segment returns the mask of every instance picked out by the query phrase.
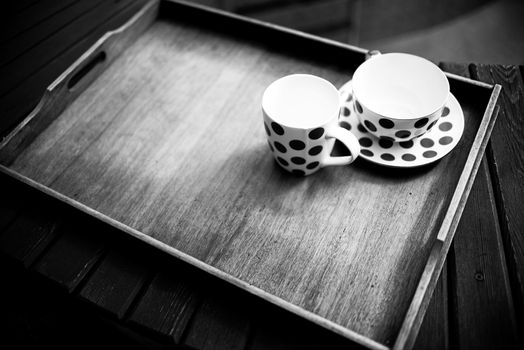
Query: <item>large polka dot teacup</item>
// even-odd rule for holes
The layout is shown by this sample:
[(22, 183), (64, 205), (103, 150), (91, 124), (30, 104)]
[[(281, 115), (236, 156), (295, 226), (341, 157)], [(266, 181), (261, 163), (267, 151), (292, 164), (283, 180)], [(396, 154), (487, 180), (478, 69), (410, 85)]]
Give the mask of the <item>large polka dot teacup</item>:
[(399, 142), (406, 141), (423, 134), (434, 126), (442, 114), (450, 93), (449, 83), (444, 73), (433, 63), (423, 58), (408, 54), (396, 53), (373, 56), (358, 67), (353, 76), (353, 99), (358, 118), (368, 131), (379, 138)]
[[(345, 165), (354, 161), (360, 153), (360, 146), (355, 136), (350, 132), (338, 125), (338, 121), (341, 103), (338, 91), (331, 83), (319, 77), (305, 74), (294, 74), (279, 79), (274, 82), (265, 90), (262, 100), (262, 106), (265, 129), (269, 146), (277, 163), (286, 170), (297, 175), (308, 175), (326, 166)], [(336, 138), (340, 141), (350, 150), (351, 155), (340, 157), (330, 157), (331, 152)]]

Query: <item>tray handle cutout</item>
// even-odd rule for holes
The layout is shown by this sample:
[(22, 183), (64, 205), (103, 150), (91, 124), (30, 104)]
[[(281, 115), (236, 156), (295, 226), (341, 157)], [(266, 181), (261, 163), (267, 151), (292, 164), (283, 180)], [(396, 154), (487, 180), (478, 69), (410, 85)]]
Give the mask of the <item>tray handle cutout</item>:
[(102, 65), (106, 62), (107, 55), (105, 51), (100, 51), (85, 64), (75, 73), (71, 77), (68, 81), (67, 86), (68, 90), (72, 91), (76, 88), (78, 83), (84, 80), (85, 77), (91, 73), (89, 72), (93, 72), (97, 69), (100, 69)]

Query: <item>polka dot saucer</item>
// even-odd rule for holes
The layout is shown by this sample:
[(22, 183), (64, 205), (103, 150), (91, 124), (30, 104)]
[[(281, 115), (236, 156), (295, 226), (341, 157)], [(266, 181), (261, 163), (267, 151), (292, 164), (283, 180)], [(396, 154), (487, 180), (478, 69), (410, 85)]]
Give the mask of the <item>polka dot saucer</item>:
[(360, 157), (377, 164), (393, 167), (409, 168), (428, 164), (440, 159), (450, 152), (459, 142), (464, 130), (464, 115), (459, 103), (453, 95), (451, 95), (441, 117), (435, 125), (431, 125), (429, 130), (424, 134), (409, 141), (401, 142), (396, 142), (386, 139), (379, 139), (367, 131), (359, 122), (352, 99), (352, 93), (351, 80), (339, 89), (341, 96), (342, 104), (339, 124), (353, 133), (359, 140), (361, 147)]

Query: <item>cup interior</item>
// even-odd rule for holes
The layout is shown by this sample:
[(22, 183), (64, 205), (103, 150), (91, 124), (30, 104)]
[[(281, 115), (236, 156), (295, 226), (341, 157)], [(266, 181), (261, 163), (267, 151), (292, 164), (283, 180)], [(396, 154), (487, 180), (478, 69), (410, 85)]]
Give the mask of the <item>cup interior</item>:
[(353, 91), (359, 102), (374, 113), (394, 119), (411, 119), (428, 116), (444, 106), (449, 94), (449, 83), (446, 76), (435, 64), (421, 57), (402, 53), (390, 53), (374, 57), (363, 63), (355, 72), (353, 79)]
[(329, 82), (322, 78), (316, 76), (305, 74), (295, 74), (286, 76), (275, 81), (265, 90), (262, 100), (262, 107), (268, 116), (275, 121), (283, 125), (290, 127), (307, 129), (325, 124), (338, 115), (340, 106), (340, 102), (338, 90)]

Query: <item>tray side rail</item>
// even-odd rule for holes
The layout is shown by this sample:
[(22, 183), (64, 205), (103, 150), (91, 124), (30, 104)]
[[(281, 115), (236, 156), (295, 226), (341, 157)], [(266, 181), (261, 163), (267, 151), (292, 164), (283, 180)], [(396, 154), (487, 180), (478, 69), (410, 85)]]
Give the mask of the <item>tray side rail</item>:
[(111, 63), (137, 37), (154, 21), (158, 14), (159, 2), (156, 0), (148, 3), (120, 28), (108, 32), (81, 56), (48, 87), (37, 105), (22, 122), (17, 125), (0, 143), (0, 163), (7, 166), (11, 164), (18, 155), (22, 151), (74, 101)]
[[(432, 293), (437, 283), (462, 214), (472, 187), (483, 156), (498, 115), (499, 109), (497, 102), (502, 86), (498, 85), (493, 86), (490, 97), (465, 165), (435, 241), (423, 271), (416, 290), (409, 307), (394, 345), (393, 349), (397, 350), (404, 349), (411, 349), (415, 343), (417, 335), (423, 320), (425, 312), (431, 299)], [(490, 89), (491, 85), (477, 82), (476, 87)], [(468, 83), (470, 79), (461, 78), (456, 81)], [(449, 74), (454, 79), (455, 75)]]

